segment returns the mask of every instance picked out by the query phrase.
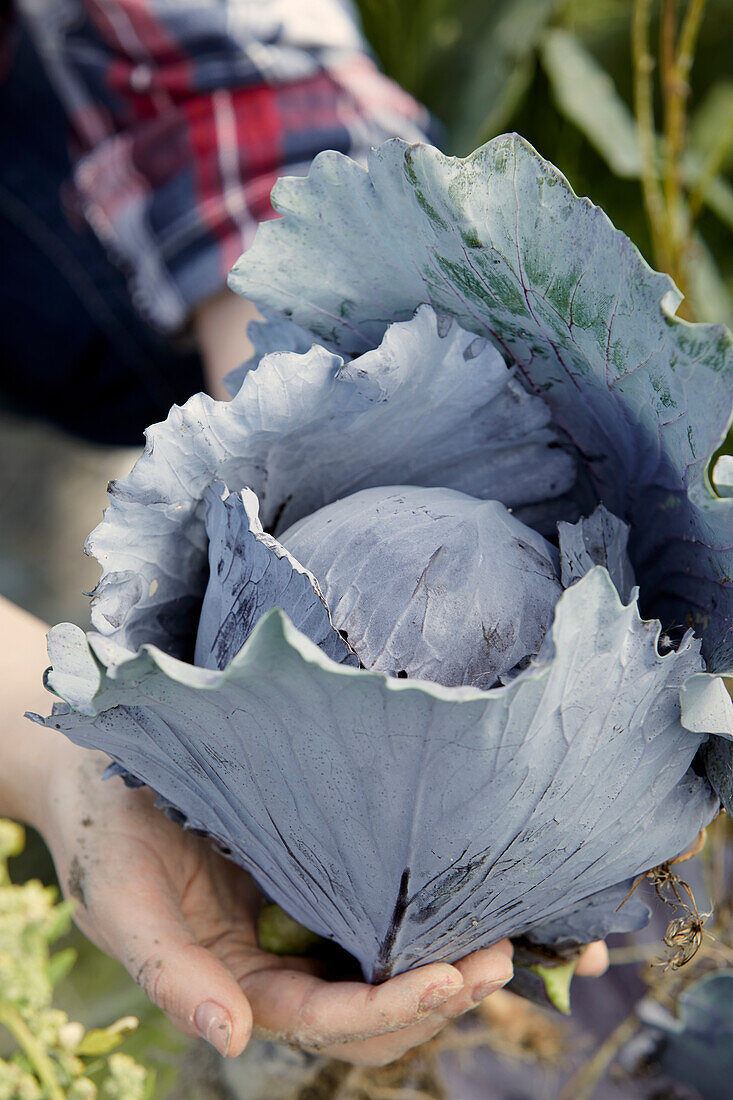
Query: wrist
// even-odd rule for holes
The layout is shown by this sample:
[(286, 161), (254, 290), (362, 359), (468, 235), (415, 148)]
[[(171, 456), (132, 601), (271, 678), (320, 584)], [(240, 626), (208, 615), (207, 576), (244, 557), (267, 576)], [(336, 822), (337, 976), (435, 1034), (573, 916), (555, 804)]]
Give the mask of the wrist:
[[(61, 830), (62, 834), (70, 820), (79, 821), (86, 816), (90, 785), (96, 788), (111, 760), (102, 752), (77, 746), (60, 732), (37, 727), (44, 735), (44, 763), (35, 770), (33, 778), (29, 779), (30, 796), (26, 812), (26, 820), (42, 835), (50, 850), (54, 853), (54, 839)], [(108, 803), (119, 797), (119, 790), (105, 790), (105, 798)]]
[(10, 817), (32, 826), (43, 834), (48, 807), (56, 779), (64, 767), (67, 757), (67, 750), (62, 735), (22, 718), (8, 740), (12, 740), (12, 759), (0, 779), (0, 815)]
[(0, 632), (6, 640), (0, 694), (0, 815), (13, 817), (34, 825), (59, 735), (24, 718), (25, 711), (36, 711), (46, 715), (51, 708), (51, 698), (42, 683), (43, 671), (48, 664), (45, 639), (47, 625), (0, 596)]
[(253, 347), (247, 335), (247, 327), (250, 321), (257, 319), (260, 315), (253, 304), (225, 288), (221, 292), (199, 305), (193, 313), (194, 331), (202, 356), (207, 391), (218, 400), (227, 400), (231, 397), (222, 384), (222, 379), (252, 354)]

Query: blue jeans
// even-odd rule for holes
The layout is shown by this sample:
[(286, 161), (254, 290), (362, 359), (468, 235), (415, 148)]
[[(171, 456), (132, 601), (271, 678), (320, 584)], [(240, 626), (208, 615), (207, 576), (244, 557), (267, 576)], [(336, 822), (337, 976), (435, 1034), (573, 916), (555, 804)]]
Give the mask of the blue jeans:
[(46, 419), (90, 441), (115, 444), (140, 444), (144, 427), (165, 417), (172, 403), (180, 403), (203, 386), (201, 362), (195, 349), (179, 347), (150, 328), (134, 311), (122, 273), (113, 265), (95, 235), (81, 218), (70, 219), (62, 204), (62, 189), (71, 176), (67, 119), (26, 34), (16, 27), (17, 47), (9, 74), (0, 82), (0, 403), (20, 413)]

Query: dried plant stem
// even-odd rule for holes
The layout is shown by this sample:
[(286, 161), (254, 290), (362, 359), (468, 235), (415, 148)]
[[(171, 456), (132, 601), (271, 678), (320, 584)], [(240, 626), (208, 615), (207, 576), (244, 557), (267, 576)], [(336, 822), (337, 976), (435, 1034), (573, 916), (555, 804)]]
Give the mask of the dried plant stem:
[(428, 1094), (421, 1090), (401, 1087), (378, 1087), (371, 1092), (370, 1100), (431, 1100)]
[(427, 1043), (418, 1050), (412, 1051), (396, 1062), (384, 1067), (366, 1068), (333, 1061), (329, 1061), (311, 1082), (300, 1089), (296, 1100), (447, 1100), (447, 1095), (437, 1063), (437, 1056), (442, 1048), (442, 1037)]
[(690, 0), (684, 17), (677, 47), (672, 78), (669, 85), (670, 99), (668, 109), (671, 117), (670, 130), (672, 145), (671, 151), (679, 180), (680, 161), (684, 146), (686, 125), (686, 112), (690, 89), (689, 80), (700, 30), (705, 10), (706, 0)]
[(650, 0), (634, 0), (632, 24), (632, 49), (634, 72), (634, 104), (641, 165), (641, 178), (643, 198), (651, 233), (655, 263), (663, 270), (671, 271), (671, 258), (667, 245), (667, 219), (664, 195), (659, 177), (653, 103), (653, 86), (652, 77), (654, 62), (650, 49), (649, 37), (650, 17)]
[(621, 1021), (597, 1049), (591, 1058), (572, 1076), (556, 1100), (590, 1100), (607, 1069), (623, 1046), (632, 1039), (639, 1026), (638, 1017), (633, 1013)]
[(717, 899), (723, 900), (727, 892), (725, 876), (727, 830), (726, 829), (727, 818), (725, 814), (720, 814), (708, 827), (708, 843), (702, 853), (701, 865), (705, 890), (708, 900)]

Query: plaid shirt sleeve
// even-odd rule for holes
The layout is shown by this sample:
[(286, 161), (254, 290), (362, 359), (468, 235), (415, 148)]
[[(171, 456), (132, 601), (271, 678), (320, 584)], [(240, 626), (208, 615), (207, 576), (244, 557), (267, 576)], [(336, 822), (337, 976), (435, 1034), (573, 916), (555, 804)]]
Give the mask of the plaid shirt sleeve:
[(73, 182), (83, 213), (112, 256), (129, 272), (132, 299), (151, 323), (167, 332), (180, 328), (192, 306), (223, 287), (228, 269), (252, 241), (258, 222), (274, 216), (268, 196), (277, 176), (306, 173), (313, 156), (329, 147), (362, 159), (370, 147), (394, 135), (420, 141), (430, 121), (425, 111), (380, 72), (366, 54), (348, 0), (19, 0), (18, 5), (69, 116), (77, 152)]

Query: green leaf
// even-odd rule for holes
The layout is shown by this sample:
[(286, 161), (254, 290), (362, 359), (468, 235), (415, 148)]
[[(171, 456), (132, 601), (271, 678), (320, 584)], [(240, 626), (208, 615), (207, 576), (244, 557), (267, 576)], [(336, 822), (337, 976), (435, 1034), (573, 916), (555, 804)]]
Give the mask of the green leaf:
[[(461, 23), (450, 0), (413, 0), (409, 5), (400, 0), (357, 0), (364, 33), (379, 58), (381, 68), (404, 88), (420, 98), (422, 90), (430, 80), (436, 61), (451, 48), (461, 33)], [(404, 48), (409, 41), (409, 49)]]
[(52, 920), (49, 924), (47, 930), (47, 938), (49, 942), (53, 942), (62, 936), (67, 934), (71, 928), (72, 916), (77, 907), (77, 902), (73, 900), (59, 902), (55, 907)]
[(144, 1092), (142, 1100), (155, 1100), (156, 1095), (156, 1087), (158, 1080), (158, 1075), (155, 1070), (148, 1069), (145, 1081)]
[(471, 61), (464, 72), (461, 92), (458, 98), (454, 131), (456, 148), (466, 150), (498, 132), (507, 124), (530, 85), (534, 69), (534, 56), (539, 36), (553, 15), (557, 5), (555, 0), (495, 0), (491, 5), (478, 5), (475, 34), (468, 36), (472, 42)]
[[(635, 119), (630, 109), (619, 94), (611, 78), (577, 37), (562, 29), (551, 29), (543, 35), (540, 51), (541, 61), (549, 80), (558, 110), (575, 125), (619, 178), (639, 179), (641, 170)], [(686, 186), (692, 189), (703, 172), (707, 157), (713, 154), (725, 127), (730, 127), (733, 114), (733, 82), (717, 86), (699, 110), (696, 123), (692, 122), (689, 146), (682, 168)], [(723, 222), (733, 228), (733, 189), (721, 174), (713, 175), (706, 185), (702, 201)], [(710, 311), (698, 312), (701, 319), (709, 319)], [(722, 320), (719, 308), (715, 318)]]
[(49, 980), (54, 987), (67, 976), (73, 967), (77, 957), (76, 949), (69, 947), (54, 954), (49, 961), (47, 968), (47, 972)]
[(733, 187), (721, 176), (716, 176), (708, 183), (703, 199), (704, 203), (724, 224), (733, 230)]
[[(689, 147), (702, 158), (706, 158), (715, 152), (722, 135), (733, 126), (733, 80), (719, 80), (710, 89), (702, 102), (693, 113), (689, 121), (688, 138)], [(730, 146), (720, 168), (733, 166), (733, 146)]]
[(276, 955), (305, 955), (316, 943), (320, 942), (322, 938), (294, 920), (275, 902), (262, 908), (258, 922), (258, 938), (261, 949)]
[(95, 1029), (88, 1032), (75, 1049), (75, 1054), (81, 1056), (92, 1057), (106, 1054), (118, 1047), (128, 1033), (136, 1030), (139, 1021), (134, 1017), (124, 1017), (108, 1027), (103, 1029)]
[(618, 177), (625, 178), (637, 178), (640, 173), (640, 161), (635, 122), (631, 111), (617, 91), (613, 81), (577, 37), (562, 28), (547, 31), (542, 39), (540, 54), (543, 66), (547, 74), (558, 109), (581, 131)]
[(697, 318), (702, 321), (722, 323), (733, 329), (733, 299), (713, 255), (703, 239), (696, 234), (691, 244), (687, 257), (688, 292)]

